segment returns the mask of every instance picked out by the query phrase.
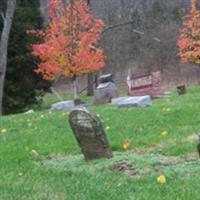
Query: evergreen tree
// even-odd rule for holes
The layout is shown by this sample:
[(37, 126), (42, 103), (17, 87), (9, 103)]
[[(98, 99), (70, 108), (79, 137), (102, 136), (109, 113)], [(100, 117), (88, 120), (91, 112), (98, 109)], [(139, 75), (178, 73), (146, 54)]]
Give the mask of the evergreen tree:
[(8, 60), (4, 93), (3, 106), (3, 110), (4, 114), (12, 113), (17, 112), (21, 112), (27, 109), (34, 104), (39, 103), (39, 99), (38, 97), (42, 95), (44, 91), (48, 89), (50, 85), (50, 83), (46, 81), (42, 80), (43, 79), (34, 72), (38, 63), (37, 59), (31, 55), (31, 44), (36, 42), (36, 38), (27, 34), (26, 31), (29, 29), (39, 29), (42, 23), (42, 19), (40, 15), (39, 8), (39, 0), (18, 0), (12, 28), (10, 36), (10, 40), (8, 50)]

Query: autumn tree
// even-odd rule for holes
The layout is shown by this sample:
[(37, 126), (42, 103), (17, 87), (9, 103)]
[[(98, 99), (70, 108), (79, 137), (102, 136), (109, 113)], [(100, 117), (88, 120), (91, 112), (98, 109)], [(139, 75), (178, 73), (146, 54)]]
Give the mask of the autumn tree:
[(198, 4), (197, 0), (190, 0), (191, 7), (190, 10), (189, 14), (185, 16), (183, 22), (184, 22), (183, 27), (180, 31), (180, 34), (178, 42), (179, 53), (177, 54), (179, 55), (182, 62), (189, 62), (200, 65), (200, 10), (198, 9), (197, 2)]
[(43, 42), (39, 44), (33, 44), (33, 55), (38, 56), (41, 61), (36, 72), (42, 75), (44, 79), (52, 80), (56, 79), (62, 75), (72, 77), (74, 85), (74, 98), (77, 99), (77, 87), (76, 78), (81, 75), (96, 71), (100, 69), (104, 66), (104, 55), (103, 50), (99, 47), (99, 43), (101, 32), (104, 26), (103, 22), (99, 19), (94, 16), (88, 7), (86, 0), (81, 0), (71, 1), (71, 3), (63, 3), (66, 1), (58, 0), (51, 0), (48, 6), (49, 26), (45, 30), (41, 31), (36, 31), (37, 34), (43, 38)]

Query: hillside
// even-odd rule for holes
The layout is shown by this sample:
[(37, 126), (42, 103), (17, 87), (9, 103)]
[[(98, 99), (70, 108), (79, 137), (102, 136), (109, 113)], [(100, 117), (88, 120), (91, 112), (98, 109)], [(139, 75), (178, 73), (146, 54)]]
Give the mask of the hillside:
[[(60, 112), (54, 113), (47, 111), (30, 114), (23, 114), (6, 116), (0, 118), (0, 174), (1, 178), (0, 187), (0, 199), (4, 200), (11, 199), (41, 199), (58, 200), (67, 199), (72, 200), (79, 199), (83, 200), (104, 199), (114, 200), (129, 199), (145, 200), (150, 199), (165, 199), (169, 200), (173, 199), (190, 200), (199, 199), (200, 166), (196, 148), (197, 140), (200, 129), (200, 114), (199, 110), (200, 94), (200, 88), (191, 88), (185, 96), (179, 96), (175, 93), (168, 99), (164, 99), (154, 100), (152, 106), (144, 109), (135, 108), (123, 109), (119, 109), (110, 105), (94, 107), (89, 109), (98, 114), (102, 121), (114, 154), (114, 158), (107, 160), (98, 160), (89, 162), (85, 162), (81, 154), (77, 144), (68, 124), (68, 113), (64, 112)], [(128, 151), (124, 151), (122, 145), (124, 139), (128, 139), (132, 144)], [(166, 177), (166, 182), (162, 184), (157, 179), (160, 175)]]

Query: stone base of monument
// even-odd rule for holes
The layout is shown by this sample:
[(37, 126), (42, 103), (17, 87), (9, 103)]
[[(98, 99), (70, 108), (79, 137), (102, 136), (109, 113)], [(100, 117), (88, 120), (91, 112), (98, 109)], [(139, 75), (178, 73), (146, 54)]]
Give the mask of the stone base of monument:
[(75, 107), (76, 106), (83, 105), (86, 103), (84, 102), (80, 99), (75, 99), (74, 102)]
[(99, 100), (95, 99), (94, 104), (95, 105), (100, 105), (110, 103), (112, 101), (109, 99), (102, 99), (104, 100), (97, 99)]
[(111, 158), (113, 155), (105, 133), (103, 127), (99, 118), (95, 115), (90, 113), (86, 110), (79, 109), (71, 112), (69, 116), (69, 123), (72, 129), (77, 141), (86, 160), (98, 159), (103, 158)]
[(148, 96), (142, 96), (126, 97), (120, 97), (112, 99), (112, 103), (113, 105), (117, 105), (119, 107), (145, 107), (150, 106), (152, 105), (151, 98), (151, 97), (147, 95)]

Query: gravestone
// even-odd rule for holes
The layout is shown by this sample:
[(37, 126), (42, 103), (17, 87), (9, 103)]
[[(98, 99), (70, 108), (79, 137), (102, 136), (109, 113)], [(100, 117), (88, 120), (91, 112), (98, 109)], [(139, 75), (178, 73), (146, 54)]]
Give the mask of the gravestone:
[(113, 156), (105, 133), (102, 126), (100, 119), (95, 115), (90, 114), (87, 110), (79, 109), (71, 112), (69, 116), (69, 122), (77, 141), (83, 153), (86, 160), (89, 160), (103, 158), (110, 158)]
[(99, 80), (100, 84), (98, 86), (95, 91), (95, 103), (97, 104), (110, 103), (112, 98), (116, 98), (118, 96), (118, 92), (115, 82), (114, 84), (114, 79), (112, 74), (106, 74), (101, 76), (100, 76)]
[(161, 72), (159, 71), (155, 71), (157, 72), (151, 72), (153, 73), (138, 76), (132, 75), (127, 77), (127, 82), (129, 89), (129, 95), (132, 96), (142, 96), (149, 95), (154, 98), (163, 96), (164, 92), (162, 86)]

